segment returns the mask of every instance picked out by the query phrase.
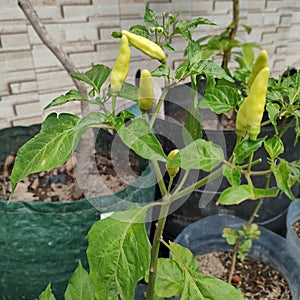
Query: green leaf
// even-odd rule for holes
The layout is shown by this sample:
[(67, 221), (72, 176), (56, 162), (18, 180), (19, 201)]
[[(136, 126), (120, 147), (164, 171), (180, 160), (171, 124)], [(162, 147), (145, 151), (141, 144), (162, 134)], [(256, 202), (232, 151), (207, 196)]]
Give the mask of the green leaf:
[(175, 167), (179, 166), (183, 169), (188, 170), (195, 169), (199, 169), (208, 172), (210, 171), (220, 163), (224, 160), (224, 156), (222, 148), (218, 145), (206, 140), (202, 139), (198, 139), (179, 151), (179, 155), (176, 155), (170, 164)]
[(176, 68), (175, 73), (175, 78), (179, 80), (179, 81), (183, 79), (187, 76), (189, 75), (189, 62), (190, 61), (186, 60), (184, 61)]
[(115, 31), (111, 33), (111, 36), (114, 38), (121, 38), (122, 37), (122, 33), (121, 32), (117, 32)]
[(170, 44), (166, 43), (164, 43), (162, 46), (162, 48), (164, 48), (170, 51), (175, 51), (175, 47), (174, 49)]
[(236, 108), (241, 98), (241, 97), (237, 89), (229, 86), (224, 85), (220, 85), (215, 87), (211, 89), (206, 90), (205, 94), (203, 98), (199, 103), (199, 107), (204, 108), (208, 108), (217, 114), (227, 113)]
[(250, 66), (254, 61), (255, 57), (253, 48), (253, 44), (251, 43), (246, 43), (242, 45), (242, 52), (245, 64), (248, 69)]
[(204, 18), (198, 17), (200, 18), (193, 19), (189, 21), (183, 20), (181, 20), (177, 23), (175, 28), (173, 34), (181, 34), (186, 40), (191, 41), (192, 41), (192, 39), (191, 34), (189, 29), (193, 29), (197, 27), (199, 25), (216, 25), (216, 24), (205, 18)]
[(278, 188), (282, 190), (291, 200), (295, 200), (295, 196), (293, 194), (291, 190), (290, 184), (290, 169), (287, 161), (280, 159), (280, 161), (278, 165), (274, 163), (271, 164), (271, 169), (275, 177)]
[(202, 138), (202, 123), (200, 114), (198, 110), (192, 105), (191, 105), (188, 110), (183, 129), (183, 138), (185, 145), (187, 145), (198, 139)]
[(230, 228), (224, 228), (223, 231), (222, 237), (226, 239), (227, 243), (230, 245), (234, 245), (236, 243), (238, 236), (238, 235), (234, 229)]
[(227, 205), (231, 205), (238, 204), (246, 200), (255, 200), (260, 198), (269, 197), (276, 197), (278, 193), (278, 189), (263, 189), (251, 187), (248, 185), (238, 185), (240, 186), (230, 187), (224, 190), (220, 196), (217, 202), (220, 204)]
[(277, 122), (277, 118), (280, 113), (280, 106), (278, 104), (274, 103), (267, 103), (266, 105), (266, 109), (268, 113), (268, 116), (273, 125), (275, 125), (276, 127)]
[(268, 153), (271, 159), (273, 160), (281, 154), (284, 153), (284, 145), (280, 138), (276, 135), (272, 137), (272, 138), (265, 141), (264, 140), (264, 145), (265, 149)]
[(118, 96), (122, 98), (134, 101), (137, 101), (138, 99), (138, 89), (135, 85), (125, 82), (123, 82), (121, 89)]
[(95, 296), (95, 292), (90, 277), (88, 273), (82, 266), (81, 262), (79, 260), (79, 263), (70, 280), (65, 293), (65, 300), (92, 300), (96, 299)]
[(151, 26), (158, 27), (159, 25), (157, 21), (157, 17), (156, 12), (149, 8), (149, 3), (147, 2), (145, 9), (144, 18), (144, 22), (149, 25)]
[(165, 162), (167, 158), (165, 154), (159, 141), (151, 131), (149, 124), (145, 119), (141, 118), (137, 118), (132, 120), (131, 124), (126, 127), (125, 125), (120, 128), (118, 132), (123, 142), (137, 154), (142, 157), (146, 159), (153, 160), (159, 160)]
[(148, 239), (145, 227), (144, 220), (146, 212), (146, 208), (139, 208), (137, 209), (114, 213), (112, 216), (99, 221), (93, 225), (88, 235), (89, 245), (87, 251), (87, 255), (90, 268), (90, 276), (94, 285), (98, 298), (108, 300), (117, 298), (119, 294), (122, 299), (132, 300), (134, 296), (134, 290), (137, 282), (145, 277), (148, 273), (150, 262), (150, 243)]
[(70, 76), (74, 78), (82, 81), (86, 83), (92, 87), (94, 91), (96, 91), (98, 95), (99, 93), (100, 95), (100, 90), (103, 84), (106, 80), (108, 77), (110, 73), (110, 68), (101, 64), (95, 64), (91, 69), (84, 73), (70, 73)]
[(133, 25), (135, 26), (131, 26), (129, 30), (131, 32), (144, 37), (148, 39), (150, 39), (150, 35), (147, 29), (144, 25)]
[(156, 293), (163, 297), (168, 297), (175, 296), (179, 294), (181, 295), (180, 300), (186, 300), (212, 299), (217, 300), (238, 300), (243, 299), (241, 295), (234, 287), (223, 281), (211, 276), (206, 276), (199, 273), (199, 264), (195, 258), (191, 251), (177, 244), (171, 242), (169, 246), (172, 254), (172, 260), (168, 259), (162, 260), (158, 267), (158, 275), (156, 283)]
[(40, 300), (56, 300), (56, 299), (52, 292), (51, 288), (51, 284), (49, 283), (46, 289), (40, 294), (39, 299)]
[(190, 65), (197, 64), (198, 64), (201, 59), (203, 59), (203, 56), (200, 44), (194, 41), (189, 41), (188, 45), (186, 49), (187, 54)]
[(30, 174), (42, 171), (50, 170), (65, 163), (72, 153), (77, 145), (81, 136), (84, 131), (75, 129), (80, 119), (75, 115), (63, 113), (58, 116), (56, 113), (51, 113), (43, 123), (40, 132), (21, 147), (18, 151), (11, 177), (12, 191), (14, 191), (17, 183), (25, 178)]
[(200, 267), (198, 262), (191, 251), (187, 248), (175, 243), (171, 242), (169, 244), (170, 250), (173, 256), (173, 260), (176, 261), (179, 265), (182, 264), (183, 264), (191, 270), (198, 272), (200, 271)]
[(224, 69), (214, 62), (210, 60), (201, 60), (197, 63), (199, 64), (193, 64), (191, 67), (191, 72), (195, 74), (200, 74), (208, 76), (213, 76), (219, 79), (221, 79), (223, 78), (230, 82), (234, 82), (234, 80), (229, 76), (227, 74)]
[(176, 261), (166, 258), (159, 258), (158, 261), (157, 272), (157, 276), (155, 286), (155, 294), (163, 298), (167, 297), (167, 298), (180, 295), (182, 290), (182, 283), (181, 283), (183, 276), (183, 272)]
[(89, 101), (83, 97), (79, 91), (75, 90), (70, 90), (64, 95), (62, 95), (58, 97), (53, 100), (44, 108), (45, 110), (55, 106), (60, 106), (66, 103), (74, 101)]
[(261, 147), (263, 142), (264, 142), (265, 138), (259, 138), (261, 139), (253, 140), (249, 140), (251, 139), (244, 140), (238, 144), (238, 145), (234, 150), (234, 155), (235, 153), (237, 163), (243, 163), (244, 160), (248, 157), (249, 157), (252, 152), (254, 152)]
[(226, 178), (227, 180), (233, 187), (236, 186), (240, 185), (241, 173), (241, 168), (238, 166), (237, 166), (233, 168), (227, 165), (224, 165), (223, 168), (223, 174)]
[(154, 77), (160, 77), (164, 76), (165, 77), (169, 77), (170, 73), (170, 70), (168, 66), (164, 64), (163, 64), (159, 66), (155, 69), (155, 70), (151, 72), (151, 75)]
[(87, 129), (88, 128), (99, 127), (107, 118), (108, 117), (104, 114), (99, 112), (90, 112), (90, 113), (86, 115), (81, 119), (80, 119), (75, 128), (75, 132), (82, 132), (82, 131)]

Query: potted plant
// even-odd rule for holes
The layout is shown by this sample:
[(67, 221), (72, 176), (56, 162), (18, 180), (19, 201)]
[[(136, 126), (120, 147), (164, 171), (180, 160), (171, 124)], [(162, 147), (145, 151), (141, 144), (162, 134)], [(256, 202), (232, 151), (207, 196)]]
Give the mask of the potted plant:
[[(236, 205), (248, 199), (254, 201), (258, 199), (259, 207), (265, 197), (274, 198), (282, 191), (290, 197), (290, 183), (295, 183), (296, 166), (284, 160), (280, 160), (285, 172), (282, 178), (276, 171), (277, 158), (283, 151), (283, 145), (279, 137), (257, 138), (264, 109), (265, 97), (269, 75), (269, 68), (265, 65), (256, 72), (252, 71), (254, 81), (247, 97), (241, 96), (238, 88), (227, 84), (235, 81), (225, 71), (213, 61), (199, 57), (201, 50), (192, 38), (190, 30), (202, 24), (212, 24), (208, 19), (198, 18), (189, 21), (179, 20), (177, 15), (163, 13), (160, 25), (156, 14), (147, 4), (144, 19), (153, 29), (149, 31), (143, 26), (135, 26), (112, 35), (120, 40), (120, 50), (112, 70), (103, 65), (97, 65), (85, 73), (70, 74), (93, 87), (88, 100), (77, 91), (70, 92), (52, 101), (49, 106), (60, 105), (70, 101), (88, 101), (100, 106), (101, 111), (91, 112), (82, 118), (67, 114), (50, 116), (44, 123), (40, 132), (22, 147), (17, 156), (12, 175), (12, 187), (15, 188), (18, 182), (25, 176), (38, 170), (47, 170), (61, 164), (71, 155), (84, 131), (92, 127), (114, 130), (126, 146), (143, 158), (151, 161), (162, 197), (159, 201), (152, 202), (141, 206), (130, 203), (110, 216), (95, 223), (89, 231), (87, 253), (89, 272), (79, 264), (70, 281), (65, 293), (65, 298), (74, 299), (79, 295), (88, 299), (115, 299), (119, 297), (126, 300), (133, 299), (136, 285), (142, 281), (147, 285), (146, 298), (152, 300), (181, 295), (181, 299), (243, 299), (241, 293), (230, 284), (211, 276), (204, 275), (199, 272), (199, 266), (192, 253), (187, 249), (175, 243), (164, 241), (163, 232), (170, 209), (182, 198), (224, 174), (232, 186), (224, 190), (217, 201), (223, 205)], [(208, 87), (218, 93), (222, 91), (220, 98), (233, 99), (232, 107), (238, 111), (243, 120), (238, 121), (238, 138), (231, 157), (226, 158), (220, 145), (203, 138), (201, 130), (194, 130), (199, 128), (197, 86), (202, 75), (206, 76)], [(159, 110), (170, 88), (182, 82), (190, 76), (192, 80), (192, 89), (194, 93), (195, 105), (189, 111), (188, 121), (185, 125), (184, 147), (166, 153), (156, 135), (155, 125)], [(159, 63), (151, 70), (142, 69), (139, 88), (126, 82), (130, 61), (130, 45)], [(187, 58), (171, 75), (167, 57), (163, 49), (173, 50), (168, 41), (174, 34), (180, 34), (188, 41)], [(137, 102), (142, 116), (136, 116), (125, 110), (119, 115), (115, 115), (118, 96)], [(270, 158), (270, 167), (259, 173), (251, 168), (260, 162), (254, 156), (254, 152), (264, 146)], [(154, 102), (153, 77), (163, 77), (166, 84), (152, 114), (148, 112)], [(273, 173), (276, 178), (276, 186), (255, 187), (251, 179), (258, 175), (268, 177)], [(147, 235), (145, 223), (155, 218), (155, 231), (151, 244)], [(259, 98), (255, 121), (251, 124), (248, 113), (257, 97)], [(173, 258), (158, 258), (161, 243), (170, 250)], [(191, 183), (189, 175), (194, 170), (200, 170), (204, 176)], [(40, 299), (55, 299), (49, 284)], [(103, 96), (100, 92), (102, 86), (109, 79), (110, 87)], [(226, 79), (226, 84), (217, 85), (214, 78)], [(59, 131), (58, 145), (53, 140), (53, 135)], [(164, 174), (169, 177), (168, 186), (163, 179)], [(40, 149), (37, 155), (32, 155), (32, 149)], [(240, 182), (241, 175), (245, 177), (247, 183)], [(151, 31), (155, 35), (155, 43), (151, 39)], [(178, 184), (174, 187), (171, 183), (179, 179)], [(111, 107), (107, 105), (107, 99), (111, 100)], [(66, 151), (56, 151), (61, 148)]]

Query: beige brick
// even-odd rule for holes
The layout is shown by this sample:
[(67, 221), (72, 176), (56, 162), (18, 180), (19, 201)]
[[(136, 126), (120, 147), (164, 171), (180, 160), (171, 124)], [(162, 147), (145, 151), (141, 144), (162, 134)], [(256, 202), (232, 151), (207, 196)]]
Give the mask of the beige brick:
[[(145, 4), (143, 3), (127, 3), (121, 2), (120, 5), (120, 15), (123, 17), (127, 15), (130, 16), (134, 16), (134, 18), (141, 18), (141, 22), (143, 19), (143, 18), (145, 10)], [(150, 7), (155, 10), (156, 9), (152, 7), (155, 6), (151, 3)], [(134, 6), (134, 10), (133, 8)]]
[(254, 27), (262, 27), (264, 22), (264, 14), (260, 13), (248, 13), (246, 22), (247, 26)]
[(70, 20), (78, 20), (85, 21), (88, 17), (103, 16), (115, 16), (119, 14), (119, 8), (116, 2), (114, 1), (113, 3), (104, 1), (106, 2), (103, 3), (98, 5), (63, 5), (62, 9), (64, 18)]
[(284, 7), (287, 2), (286, 0), (267, 0), (266, 3), (266, 11), (277, 11), (281, 8)]
[(276, 55), (281, 55), (286, 54), (287, 50), (287, 46), (283, 45), (279, 45), (281, 46), (277, 46), (275, 52)]
[(118, 17), (104, 16), (91, 16), (93, 17), (89, 17), (88, 20), (90, 23), (94, 23), (96, 24), (98, 28), (113, 27), (119, 27), (120, 25), (120, 20)]
[(15, 112), (13, 106), (9, 103), (7, 103), (7, 101), (2, 100), (4, 101), (0, 101), (0, 118), (8, 119), (13, 117), (15, 116)]
[(18, 20), (22, 20), (26, 19), (21, 9), (17, 8), (17, 6), (15, 2), (15, 6), (8, 7), (4, 5), (1, 5), (0, 14), (0, 19), (1, 21), (5, 21), (14, 20), (14, 21)]
[(280, 23), (280, 15), (277, 13), (266, 13), (264, 16), (263, 23), (264, 25), (268, 25), (269, 27), (269, 25), (278, 26)]
[(11, 122), (4, 118), (2, 119), (0, 119), (0, 129), (2, 129), (6, 128), (11, 127)]
[(21, 33), (25, 33), (27, 31), (27, 27), (26, 20), (18, 20), (20, 21), (9, 20), (5, 21), (0, 19), (0, 30), (1, 34)]
[(40, 94), (41, 93), (47, 91), (60, 90), (73, 85), (73, 82), (71, 78), (67, 73), (65, 70), (59, 69), (54, 69), (46, 72), (42, 72), (37, 74), (37, 80)]
[(0, 36), (1, 44), (2, 48), (6, 50), (14, 50), (12, 51), (19, 50), (26, 50), (30, 49), (29, 41), (27, 33), (16, 33), (14, 34), (3, 34)]
[(214, 4), (214, 11), (219, 14), (225, 14), (229, 13), (230, 10), (232, 10), (232, 1), (215, 1)]
[(19, 104), (15, 105), (15, 109), (17, 116), (21, 116), (23, 117), (30, 116), (34, 115), (41, 114), (41, 110), (40, 103), (38, 102), (30, 102), (32, 103), (27, 103)]
[(84, 40), (82, 41), (91, 40), (98, 40), (99, 38), (97, 25), (96, 27), (95, 24), (91, 24), (85, 23), (84, 24), (80, 23), (73, 23), (71, 24), (66, 24), (64, 27), (65, 31), (65, 35), (66, 41), (77, 41)]
[(112, 35), (111, 37), (112, 32), (116, 31), (120, 31), (120, 28), (118, 27), (111, 27), (109, 28), (99, 28), (99, 36), (101, 41), (111, 41), (113, 40)]
[(197, 12), (202, 13), (199, 15), (198, 13), (198, 16), (202, 16), (203, 12), (208, 13), (213, 11), (213, 1), (209, 0), (200, 1), (196, 0), (193, 0), (191, 4), (192, 8), (192, 13), (196, 15), (197, 15)]
[(104, 60), (101, 53), (96, 51), (90, 51), (92, 52), (73, 53), (70, 54), (70, 57), (73, 62), (77, 68), (89, 68), (91, 67), (93, 63), (104, 63)]
[[(0, 79), (1, 77), (0, 84), (0, 95), (4, 96), (5, 95), (9, 95), (11, 92), (9, 85), (11, 83), (15, 83), (21, 81), (32, 81), (36, 79), (35, 75), (34, 70), (20, 71), (6, 73), (4, 69), (0, 69)], [(1, 54), (0, 56), (0, 62), (1, 60)]]
[[(243, 8), (245, 8), (250, 12), (260, 12), (264, 13), (265, 9), (265, 4), (266, 0), (253, 0), (249, 1), (246, 1), (245, 6), (247, 6)], [(239, 1), (242, 3), (245, 1)]]
[(292, 22), (293, 18), (293, 15), (291, 14), (284, 14), (280, 16), (280, 25), (285, 26), (290, 26)]
[(12, 94), (16, 94), (25, 93), (36, 91), (38, 90), (38, 86), (36, 81), (23, 81), (25, 82), (20, 82), (10, 83), (9, 86)]
[(4, 96), (1, 98), (3, 103), (3, 105), (13, 106), (14, 105), (26, 103), (31, 102), (35, 102), (39, 100), (39, 96), (38, 93), (27, 93), (23, 95), (12, 95)]
[(46, 46), (42, 45), (34, 45), (32, 49), (32, 54), (35, 68), (42, 68), (55, 67), (59, 67), (61, 66), (58, 60), (54, 55)]
[[(105, 43), (97, 44), (96, 47), (99, 56), (98, 60), (101, 61), (105, 61), (113, 59), (116, 59), (117, 55), (118, 55), (119, 47), (118, 43), (115, 41), (111, 42), (113, 43)], [(135, 51), (134, 50), (138, 51), (132, 47), (132, 52), (134, 56)]]
[(93, 41), (74, 41), (76, 42), (71, 42), (65, 43), (60, 45), (66, 53), (87, 52), (91, 52), (95, 51), (95, 47), (92, 42)]
[[(41, 2), (40, 1), (38, 5), (34, 5), (34, 9), (36, 10), (38, 16), (41, 20), (43, 23), (45, 19), (55, 20), (60, 19), (62, 18), (61, 13), (60, 7), (56, 6), (54, 2), (54, 5), (47, 5), (41, 6)], [(45, 2), (42, 3), (45, 4)]]
[(15, 120), (12, 121), (13, 126), (28, 126), (36, 124), (39, 124), (43, 122), (44, 118), (45, 117), (41, 116), (37, 115), (39, 116), (33, 116), (26, 118), (19, 119)]
[(31, 51), (27, 50), (23, 51), (20, 51), (6, 52), (2, 55), (5, 62), (5, 70), (8, 72), (20, 71), (24, 70), (33, 69), (34, 67), (33, 61), (32, 58)]

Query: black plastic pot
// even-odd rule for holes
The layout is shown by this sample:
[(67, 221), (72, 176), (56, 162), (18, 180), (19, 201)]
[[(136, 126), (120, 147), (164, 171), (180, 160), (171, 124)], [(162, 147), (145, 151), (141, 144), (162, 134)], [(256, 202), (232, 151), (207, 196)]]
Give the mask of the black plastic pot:
[(300, 198), (295, 200), (297, 201), (291, 203), (288, 210), (286, 223), (287, 225), (287, 236), (286, 234), (287, 246), (289, 251), (292, 256), (299, 261), (300, 257), (300, 239), (293, 229), (292, 227), (295, 222), (300, 221)]
[[(142, 175), (124, 189), (117, 193), (65, 203), (30, 202), (24, 201), (7, 203), (7, 201), (0, 200), (0, 300), (14, 300), (18, 299), (31, 300), (38, 299), (39, 295), (51, 281), (54, 294), (59, 299), (63, 299), (63, 295), (68, 282), (80, 259), (86, 268), (87, 262), (85, 253), (87, 246), (87, 234), (92, 224), (100, 219), (100, 214), (122, 209), (127, 202), (144, 203), (152, 202), (155, 192), (154, 183), (154, 174), (147, 161), (137, 158), (143, 171)], [(15, 154), (19, 147), (39, 131), (40, 125), (28, 127), (15, 127), (0, 131), (1, 145), (0, 156), (2, 160), (9, 154)], [(111, 135), (102, 135), (99, 136), (98, 148), (106, 152), (110, 149)]]
[[(244, 219), (248, 219), (257, 203), (256, 201), (246, 201), (238, 205), (228, 206), (216, 206), (215, 204), (221, 192), (230, 185), (225, 178), (219, 178), (200, 189), (194, 191), (190, 196), (176, 202), (171, 209), (172, 212), (168, 218), (164, 234), (167, 239), (174, 239), (179, 232), (190, 223), (209, 215), (220, 213), (231, 214), (240, 217)], [(167, 153), (175, 148), (180, 148), (184, 147), (184, 142), (182, 136), (182, 129), (183, 125), (176, 121), (177, 116), (182, 117), (182, 110), (184, 114), (192, 102), (192, 97), (190, 93), (190, 85), (178, 86), (167, 95), (165, 103), (166, 120), (159, 120), (155, 128), (156, 133)], [(280, 195), (277, 198), (265, 199), (256, 222), (277, 233), (285, 236), (286, 230), (286, 217), (287, 211), (290, 201), (285, 195)], [(215, 130), (207, 129), (203, 131), (203, 138), (213, 142), (221, 146), (224, 152), (225, 158), (229, 158), (233, 151), (236, 141), (235, 130)], [(283, 137), (283, 142), (285, 146), (285, 152), (281, 157), (290, 161), (299, 159), (300, 147), (300, 143), (294, 146), (295, 133), (293, 126), (287, 130)], [(255, 154), (254, 159), (263, 158), (263, 162), (253, 168), (255, 170), (262, 170), (268, 167), (267, 158), (268, 156), (264, 148), (260, 148)], [(216, 124), (219, 120), (215, 114), (207, 110), (199, 110), (201, 116), (203, 120), (214, 120)], [(203, 172), (192, 171), (186, 183), (193, 183), (199, 178), (207, 174)], [(275, 134), (273, 127), (263, 127), (260, 134), (260, 138), (266, 136), (271, 137)], [(264, 178), (258, 177), (254, 177), (253, 182), (256, 187), (264, 187), (265, 183)], [(202, 97), (205, 86), (203, 82), (199, 90), (199, 100)], [(271, 178), (271, 186), (275, 185), (275, 179)], [(298, 194), (298, 187), (294, 187), (294, 194)], [(172, 116), (170, 119), (168, 115)]]
[[(226, 215), (213, 215), (200, 220), (191, 224), (182, 231), (175, 240), (175, 242), (188, 248), (196, 255), (214, 251), (229, 251), (233, 248), (227, 244), (225, 240), (221, 237), (224, 227), (231, 227), (235, 229), (239, 228), (245, 221), (237, 217)], [(260, 226), (261, 233), (260, 237), (254, 241), (249, 256), (266, 264), (268, 264), (280, 271), (287, 281), (292, 292), (293, 300), (297, 300), (300, 299), (300, 274), (299, 269), (300, 265), (299, 260), (291, 256), (288, 250), (286, 240), (282, 237)]]

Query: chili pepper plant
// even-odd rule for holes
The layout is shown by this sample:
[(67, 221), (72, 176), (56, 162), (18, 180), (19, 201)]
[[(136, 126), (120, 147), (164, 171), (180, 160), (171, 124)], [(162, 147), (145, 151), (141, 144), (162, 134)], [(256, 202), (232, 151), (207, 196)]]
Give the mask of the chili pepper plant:
[[(99, 111), (93, 111), (82, 117), (66, 113), (59, 114), (51, 113), (43, 122), (40, 132), (19, 150), (11, 176), (12, 189), (29, 174), (54, 168), (61, 165), (71, 156), (84, 132), (89, 128), (102, 128), (114, 131), (129, 148), (142, 157), (150, 161), (154, 169), (162, 199), (141, 207), (130, 203), (121, 211), (115, 212), (110, 216), (95, 223), (89, 231), (87, 252), (89, 271), (85, 270), (80, 262), (71, 279), (65, 293), (65, 299), (122, 299), (127, 300), (134, 299), (134, 291), (138, 282), (143, 281), (147, 286), (146, 298), (151, 300), (180, 295), (182, 299), (197, 299), (232, 300), (243, 299), (243, 295), (231, 285), (214, 277), (201, 274), (198, 263), (189, 250), (177, 244), (163, 240), (163, 230), (171, 204), (216, 178), (225, 175), (232, 186), (222, 193), (218, 201), (220, 205), (236, 205), (248, 199), (261, 203), (265, 197), (276, 197), (281, 191), (294, 200), (290, 187), (299, 179), (299, 162), (287, 162), (279, 157), (285, 148), (278, 133), (270, 138), (258, 137), (265, 105), (269, 76), (267, 53), (263, 50), (252, 69), (252, 64), (248, 65), (253, 81), (247, 85), (247, 97), (235, 84), (235, 78), (216, 63), (202, 56), (201, 44), (192, 38), (192, 30), (201, 25), (215, 26), (209, 19), (198, 18), (187, 21), (178, 19), (179, 15), (163, 13), (161, 25), (155, 12), (147, 4), (144, 19), (146, 25), (137, 25), (120, 32), (114, 32), (111, 36), (121, 39), (119, 54), (112, 69), (102, 64), (97, 64), (84, 73), (71, 73), (72, 77), (82, 81), (91, 87), (87, 99), (76, 90), (71, 90), (53, 100), (46, 108), (59, 106), (72, 101), (85, 101), (99, 107)], [(189, 109), (184, 128), (185, 147), (165, 153), (153, 129), (159, 111), (170, 88), (181, 83), (190, 79), (194, 98), (193, 104)], [(237, 111), (237, 143), (231, 157), (226, 161), (221, 146), (202, 138), (202, 128), (198, 107), (205, 105), (220, 114), (232, 110)], [(159, 63), (154, 70), (142, 70), (139, 88), (127, 82), (126, 78), (130, 67), (130, 51), (132, 47)], [(237, 233), (227, 228), (224, 235), (230, 243), (236, 244), (235, 250), (245, 253), (259, 233), (253, 223), (257, 210), (247, 226)], [(299, 88), (291, 93), (290, 84), (300, 87), (300, 74), (280, 83), (270, 82), (270, 95), (279, 102), (279, 94), (292, 93), (290, 104), (300, 103)], [(185, 59), (172, 73), (166, 53), (171, 56), (174, 49), (170, 42), (171, 38), (179, 34), (187, 43)], [(258, 173), (251, 168), (261, 162), (253, 159), (253, 152), (264, 146), (269, 155), (269, 168)], [(141, 115), (137, 116), (126, 110), (116, 113), (116, 104), (119, 98), (124, 98), (139, 104)], [(153, 240), (149, 240), (144, 222), (154, 207), (160, 208)], [(153, 80), (156, 76), (163, 78), (165, 83), (159, 100), (154, 105)], [(210, 174), (187, 186), (184, 184), (189, 173), (194, 168)], [(272, 117), (269, 122), (276, 124), (277, 117), (285, 114), (276, 103), (266, 105)], [(207, 82), (204, 100), (198, 101), (197, 86), (203, 77)], [(253, 185), (252, 177), (265, 174), (266, 188), (258, 188)], [(161, 243), (170, 250), (172, 258), (160, 258), (159, 253)], [(49, 284), (39, 299), (55, 299)], [(182, 179), (173, 190), (172, 183), (179, 171), (183, 173)], [(270, 188), (268, 184), (271, 175), (275, 175), (277, 186)], [(299, 110), (290, 110), (288, 116), (295, 116), (298, 125)], [(170, 177), (167, 186), (163, 179), (164, 171)], [(240, 184), (241, 177), (246, 177), (247, 184)], [(290, 108), (285, 98), (281, 104)], [(108, 82), (110, 88), (106, 90), (102, 87)], [(153, 105), (153, 114), (148, 112)], [(110, 99), (113, 105), (108, 105)]]

